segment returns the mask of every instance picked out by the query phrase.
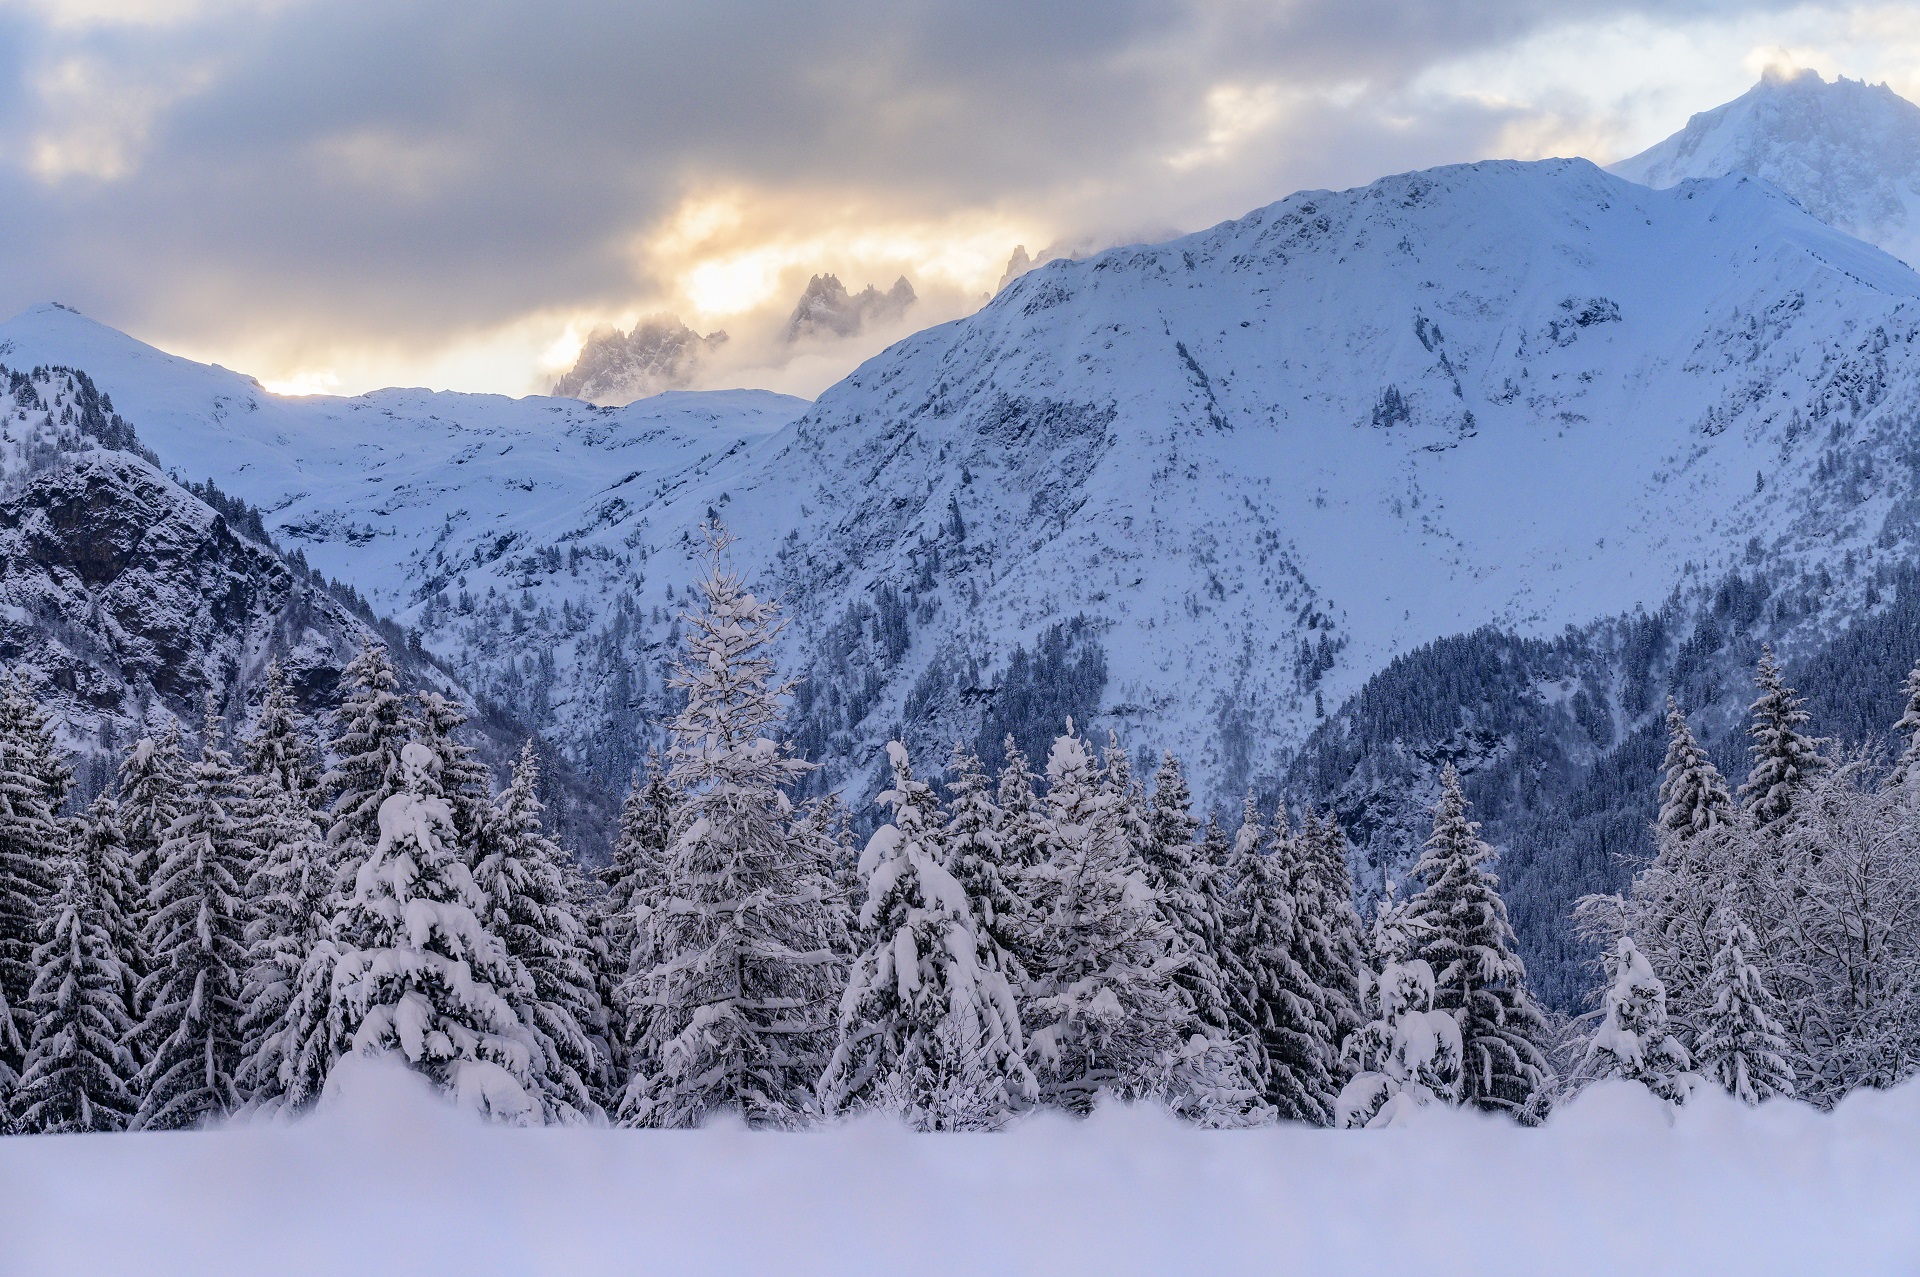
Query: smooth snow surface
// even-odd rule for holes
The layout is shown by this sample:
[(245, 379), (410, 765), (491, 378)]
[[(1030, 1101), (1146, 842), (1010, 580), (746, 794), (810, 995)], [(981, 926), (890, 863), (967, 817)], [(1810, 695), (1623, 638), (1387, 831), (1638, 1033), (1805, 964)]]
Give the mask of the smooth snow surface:
[(1454, 1111), (1425, 1110), (1409, 1128), (1378, 1133), (1272, 1128), (1236, 1133), (1196, 1131), (1154, 1111), (1109, 1109), (1082, 1123), (1049, 1116), (1000, 1135), (915, 1135), (876, 1121), (813, 1134), (774, 1135), (721, 1127), (697, 1133), (506, 1129), (484, 1126), (437, 1102), (411, 1074), (366, 1064), (306, 1123), (195, 1134), (29, 1137), (0, 1141), (0, 1227), (7, 1271), (40, 1274), (483, 1274), (876, 1273), (1239, 1273), (1890, 1274), (1920, 1269), (1920, 1086), (1856, 1095), (1829, 1116), (1786, 1102), (1751, 1111), (1709, 1096), (1671, 1122), (1665, 1108), (1632, 1083), (1601, 1083), (1534, 1133)]

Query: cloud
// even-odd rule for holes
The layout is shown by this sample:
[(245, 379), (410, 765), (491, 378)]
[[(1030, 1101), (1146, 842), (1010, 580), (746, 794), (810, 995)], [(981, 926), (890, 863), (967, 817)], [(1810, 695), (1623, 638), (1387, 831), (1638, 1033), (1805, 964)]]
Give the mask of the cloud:
[[(737, 334), (782, 320), (811, 273), (834, 271), (853, 289), (907, 275), (921, 294), (916, 323), (963, 314), (997, 279), (1014, 244), (1117, 240), (1231, 217), (1303, 186), (1350, 185), (1399, 169), (1629, 136), (1639, 117), (1608, 94), (1610, 67), (1580, 62), (1578, 42), (1640, 31), (1696, 49), (1716, 32), (1798, 48), (1820, 31), (1879, 24), (1911, 55), (1920, 38), (1892, 9), (1600, 0), (992, 0), (960, 6), (905, 0), (778, 4), (740, 0), (571, 0), (535, 5), (446, 0), (0, 0), (0, 312), (56, 298), (158, 343), (284, 381), (358, 389), (391, 380), (524, 392), (542, 387), (593, 327), (668, 309)], [(1727, 66), (1750, 80), (1746, 45), (1693, 66), (1664, 65), (1666, 129), (1722, 99)], [(806, 371), (730, 366), (729, 373), (816, 391), (865, 349), (810, 353)], [(1550, 54), (1563, 81), (1542, 84), (1527, 64)], [(1717, 96), (1687, 97), (1704, 80)]]

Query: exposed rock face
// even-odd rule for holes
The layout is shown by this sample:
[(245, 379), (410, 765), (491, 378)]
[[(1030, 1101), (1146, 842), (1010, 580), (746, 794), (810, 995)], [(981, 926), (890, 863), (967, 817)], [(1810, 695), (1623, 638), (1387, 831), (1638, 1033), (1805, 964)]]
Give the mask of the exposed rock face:
[(917, 299), (911, 283), (902, 275), (885, 294), (870, 284), (858, 294), (851, 294), (834, 274), (813, 276), (795, 308), (787, 329), (787, 341), (794, 342), (808, 339), (852, 337), (870, 326), (897, 322)]
[(690, 386), (701, 360), (729, 339), (723, 330), (702, 337), (674, 316), (662, 314), (643, 319), (626, 335), (611, 327), (596, 329), (587, 340), (573, 368), (554, 384), (553, 394), (617, 407), (649, 395)]

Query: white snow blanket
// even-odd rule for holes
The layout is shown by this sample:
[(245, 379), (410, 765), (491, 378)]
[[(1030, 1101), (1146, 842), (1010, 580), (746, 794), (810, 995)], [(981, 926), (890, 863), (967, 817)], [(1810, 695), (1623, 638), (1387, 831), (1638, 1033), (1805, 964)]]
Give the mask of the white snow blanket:
[(1676, 1116), (1634, 1083), (1602, 1083), (1535, 1132), (1452, 1110), (1422, 1109), (1408, 1127), (1374, 1133), (1272, 1128), (1243, 1132), (1201, 1132), (1148, 1109), (1109, 1108), (1082, 1122), (1042, 1115), (999, 1135), (918, 1135), (877, 1120), (806, 1134), (765, 1134), (722, 1125), (696, 1133), (491, 1128), (452, 1109), (405, 1072), (371, 1061), (304, 1122), (192, 1133), (0, 1139), (0, 1269), (19, 1274), (409, 1274), (956, 1273), (1599, 1273), (1890, 1274), (1920, 1269), (1920, 1086), (1856, 1095), (1828, 1116), (1788, 1101), (1749, 1110), (1707, 1095)]

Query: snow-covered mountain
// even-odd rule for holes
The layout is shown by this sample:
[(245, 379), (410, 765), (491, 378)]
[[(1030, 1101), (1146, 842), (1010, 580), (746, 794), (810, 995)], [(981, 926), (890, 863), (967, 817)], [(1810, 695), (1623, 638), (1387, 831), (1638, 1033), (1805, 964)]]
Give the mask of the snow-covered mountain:
[(1892, 258), (1823, 224), (1764, 182), (1742, 176), (1654, 191), (1577, 161), (1487, 163), (1395, 177), (1347, 193), (1307, 192), (1186, 239), (1051, 263), (1018, 279), (978, 314), (903, 340), (825, 394), (814, 408), (766, 394), (667, 395), (613, 413), (562, 402), (388, 391), (354, 400), (277, 400), (235, 375), (176, 362), (66, 312), (41, 309), (0, 328), (0, 360), (67, 362), (90, 370), (168, 464), (262, 505), (276, 534), (402, 620), (476, 685), (614, 772), (659, 704), (658, 677), (704, 519), (723, 517), (751, 570), (789, 600), (805, 742), (841, 776), (869, 768), (882, 738), (905, 723), (920, 744), (1017, 722), (1021, 704), (1096, 709), (1136, 744), (1179, 748), (1212, 798), (1273, 774), (1311, 728), (1400, 652), (1490, 623), (1534, 635), (1633, 610), (1755, 558), (1827, 572), (1826, 609), (1855, 607), (1871, 564), (1910, 551), (1920, 278)]
[(587, 339), (572, 369), (555, 381), (552, 394), (600, 404), (626, 404), (638, 398), (688, 386), (703, 358), (729, 340), (726, 332), (718, 331), (701, 336), (672, 315), (660, 314), (643, 318), (627, 334), (612, 326), (594, 330)]
[(1612, 172), (1656, 188), (1740, 171), (1760, 177), (1789, 193), (1816, 216), (1915, 265), (1920, 265), (1920, 107), (1895, 94), (1889, 87), (1840, 78), (1829, 84), (1814, 70), (1789, 73), (1769, 71), (1750, 92), (1715, 109), (1694, 115), (1683, 129), (1648, 150), (1612, 166)]

